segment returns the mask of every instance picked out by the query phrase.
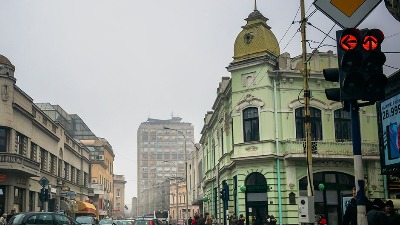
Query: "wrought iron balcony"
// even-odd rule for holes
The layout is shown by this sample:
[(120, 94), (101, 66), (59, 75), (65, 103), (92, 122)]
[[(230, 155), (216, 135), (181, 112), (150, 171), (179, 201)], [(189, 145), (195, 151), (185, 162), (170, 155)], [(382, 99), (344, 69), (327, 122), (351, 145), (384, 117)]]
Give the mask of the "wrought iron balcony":
[(22, 172), (27, 173), (31, 176), (39, 176), (40, 174), (40, 166), (39, 162), (34, 161), (30, 159), (18, 154), (8, 153), (0, 153), (0, 169), (9, 170), (17, 170)]
[[(353, 152), (352, 141), (321, 140), (319, 141), (312, 141), (312, 148), (313, 154), (324, 155), (337, 155), (352, 156)], [(306, 145), (305, 140), (286, 140), (281, 142), (283, 149), (283, 155), (298, 154), (305, 154), (306, 150)], [(378, 142), (374, 141), (362, 141), (361, 147), (362, 155), (367, 156), (379, 156), (379, 147)]]

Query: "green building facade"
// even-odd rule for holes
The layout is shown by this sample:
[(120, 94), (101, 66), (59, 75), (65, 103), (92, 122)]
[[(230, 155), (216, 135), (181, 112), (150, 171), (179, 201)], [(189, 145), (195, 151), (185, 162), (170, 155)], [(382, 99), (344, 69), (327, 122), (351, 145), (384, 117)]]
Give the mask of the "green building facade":
[[(307, 196), (307, 191), (304, 119), (302, 62), (301, 56), (291, 58), (289, 53), (280, 54), (279, 44), (267, 23), (267, 19), (256, 9), (245, 19), (247, 23), (238, 35), (234, 44), (234, 53), (233, 60), (227, 68), (231, 76), (222, 78), (217, 91), (217, 95), (212, 108), (205, 116), (200, 141), (203, 153), (203, 173), (204, 211), (214, 215), (221, 224), (228, 225), (227, 217), (234, 213), (244, 215), (247, 224), (263, 225), (266, 215), (274, 215), (280, 224), (298, 224), (298, 196)], [(337, 57), (332, 51), (324, 52), (315, 51), (309, 55), (309, 84), (311, 92), (311, 120), (313, 160), (313, 177), (316, 215), (326, 215), (329, 225), (340, 225), (342, 220), (344, 203), (351, 198), (354, 185), (354, 169), (351, 136), (351, 122), (349, 113), (342, 110), (342, 104), (325, 99), (325, 88), (338, 87), (338, 84), (325, 82), (322, 72), (324, 68), (337, 67)], [(360, 108), (363, 163), (366, 186), (366, 195), (371, 199), (385, 196), (384, 178), (380, 173), (377, 125), (375, 106)]]

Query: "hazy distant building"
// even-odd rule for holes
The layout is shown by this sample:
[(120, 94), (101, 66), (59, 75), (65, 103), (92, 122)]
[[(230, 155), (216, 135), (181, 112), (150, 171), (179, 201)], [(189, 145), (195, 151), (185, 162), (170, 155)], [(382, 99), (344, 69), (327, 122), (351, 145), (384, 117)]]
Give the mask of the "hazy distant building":
[(132, 200), (131, 216), (132, 217), (136, 218), (138, 215), (138, 206), (137, 201), (138, 203), (137, 197), (133, 197)]
[(114, 218), (124, 218), (125, 216), (125, 201), (124, 203), (125, 195), (125, 185), (127, 182), (125, 179), (124, 175), (118, 175), (114, 174), (113, 176), (114, 194), (114, 205), (115, 203), (114, 210)]
[(177, 177), (185, 178), (185, 136), (186, 138), (186, 147), (188, 155), (194, 148), (193, 142), (194, 136), (194, 129), (191, 123), (181, 122), (182, 118), (178, 117), (173, 117), (167, 120), (152, 119), (150, 118), (139, 126), (137, 134), (137, 157), (138, 161), (137, 165), (138, 179), (138, 216), (154, 212), (155, 205), (152, 199), (147, 190), (154, 188), (158, 183), (162, 183), (167, 179), (173, 179)]

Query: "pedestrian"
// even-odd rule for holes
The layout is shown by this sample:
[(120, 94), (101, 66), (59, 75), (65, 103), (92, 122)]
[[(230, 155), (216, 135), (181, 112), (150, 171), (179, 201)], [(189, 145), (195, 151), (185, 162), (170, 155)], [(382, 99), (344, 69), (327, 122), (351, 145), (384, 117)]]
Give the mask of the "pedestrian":
[(388, 222), (387, 225), (395, 225), (399, 224), (400, 218), (400, 214), (394, 211), (394, 205), (392, 200), (388, 200), (385, 204), (385, 211), (387, 218)]
[(270, 215), (270, 225), (276, 225), (277, 221), (275, 217), (272, 215)]
[(212, 215), (211, 217), (212, 221), (212, 225), (217, 225), (217, 221), (215, 217)]
[(256, 218), (253, 214), (252, 219), (252, 225), (255, 225), (256, 223)]
[(199, 218), (199, 215), (197, 214), (196, 213), (191, 223), (191, 225), (197, 225), (197, 222)]
[(208, 214), (205, 219), (205, 225), (212, 225), (213, 220), (212, 219), (211, 215)]
[(7, 223), (7, 219), (6, 221), (7, 215), (5, 212), (0, 218), (0, 225), (6, 225)]
[(372, 202), (373, 206), (372, 205), (372, 210), (367, 213), (367, 217), (368, 225), (386, 225), (388, 220), (386, 215), (383, 211), (385, 207), (385, 204), (381, 199), (377, 198)]
[(11, 218), (15, 215), (15, 211), (17, 210), (13, 209), (11, 211), (7, 216), (6, 221), (10, 221)]
[(192, 218), (190, 216), (188, 220), (188, 225), (191, 225), (192, 223)]
[[(202, 214), (200, 214), (199, 218), (196, 222), (196, 225), (205, 225), (205, 220)], [(208, 213), (205, 214), (208, 215)]]
[(351, 199), (348, 206), (347, 207), (345, 213), (344, 211), (343, 220), (343, 225), (357, 225), (357, 202), (356, 198), (357, 192), (356, 194), (356, 189), (354, 186), (353, 191), (353, 198), (351, 198)]
[(318, 225), (327, 225), (327, 221), (324, 215), (320, 215), (318, 221)]
[(245, 219), (243, 215), (244, 214), (240, 214), (238, 221), (238, 225), (244, 225)]
[(265, 225), (270, 225), (270, 215), (267, 215), (265, 221)]
[(233, 213), (229, 219), (229, 225), (238, 225), (238, 219), (235, 213)]

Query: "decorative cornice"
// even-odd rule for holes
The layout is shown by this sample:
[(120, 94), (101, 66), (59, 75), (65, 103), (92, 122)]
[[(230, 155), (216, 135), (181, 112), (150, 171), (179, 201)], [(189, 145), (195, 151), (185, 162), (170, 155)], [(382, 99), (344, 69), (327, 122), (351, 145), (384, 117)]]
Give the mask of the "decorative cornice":
[[(318, 107), (316, 108), (327, 110), (329, 107), (330, 106), (323, 101), (315, 98), (311, 98), (310, 101), (310, 105), (313, 106)], [(302, 103), (297, 99), (296, 99), (292, 101), (288, 104), (289, 109), (292, 109), (290, 110), (297, 108), (302, 107), (305, 105)]]
[(249, 152), (252, 151), (257, 151), (258, 149), (258, 147), (256, 146), (248, 146), (250, 147), (246, 147), (245, 150)]
[(354, 166), (349, 162), (343, 161), (315, 161), (314, 163), (313, 161), (313, 166), (316, 167), (341, 167), (346, 168)]
[(265, 104), (261, 99), (257, 98), (250, 94), (247, 94), (244, 99), (238, 102), (235, 107), (236, 112), (240, 112), (241, 111), (245, 108), (249, 106), (254, 106), (260, 108), (260, 109), (264, 107)]

